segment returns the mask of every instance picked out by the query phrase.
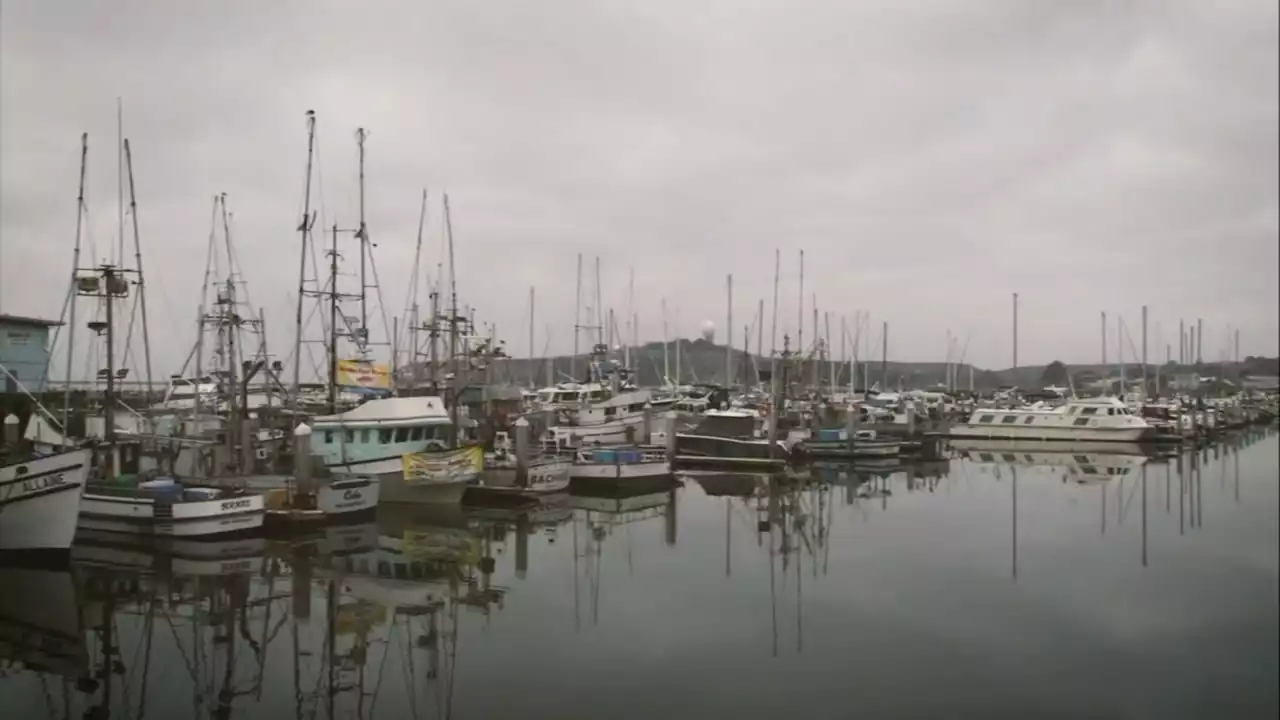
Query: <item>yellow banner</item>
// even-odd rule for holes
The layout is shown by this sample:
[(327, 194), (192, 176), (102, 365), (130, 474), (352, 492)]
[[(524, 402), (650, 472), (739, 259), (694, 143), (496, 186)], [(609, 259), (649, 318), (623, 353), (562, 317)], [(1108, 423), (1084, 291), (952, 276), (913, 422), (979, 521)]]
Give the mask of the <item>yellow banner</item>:
[(390, 373), (387, 365), (359, 360), (339, 360), (337, 371), (337, 385), (344, 387), (357, 387), (369, 389), (388, 389), (390, 385)]
[(407, 454), (402, 456), (403, 479), (406, 485), (415, 485), (428, 483), (470, 481), (478, 477), (483, 468), (483, 448), (477, 445), (444, 452), (427, 452)]

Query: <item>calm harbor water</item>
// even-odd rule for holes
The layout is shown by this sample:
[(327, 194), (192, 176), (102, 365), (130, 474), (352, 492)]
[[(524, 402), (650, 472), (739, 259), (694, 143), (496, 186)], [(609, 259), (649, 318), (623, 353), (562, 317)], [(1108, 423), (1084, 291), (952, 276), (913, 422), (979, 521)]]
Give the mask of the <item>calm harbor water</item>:
[(627, 498), (578, 497), (534, 515), (466, 511), (385, 515), (367, 526), (335, 529), (296, 545), (253, 540), (144, 552), (93, 538), (78, 548), (70, 571), (0, 570), (0, 656), (45, 664), (46, 673), (1, 660), (0, 709), (12, 718), (776, 718), (918, 717), (1033, 718), (1275, 718), (1280, 707), (1280, 550), (1280, 438), (1254, 430), (1194, 455), (1171, 458), (978, 447), (951, 461), (904, 468), (815, 467), (809, 478), (688, 477), (680, 489)]

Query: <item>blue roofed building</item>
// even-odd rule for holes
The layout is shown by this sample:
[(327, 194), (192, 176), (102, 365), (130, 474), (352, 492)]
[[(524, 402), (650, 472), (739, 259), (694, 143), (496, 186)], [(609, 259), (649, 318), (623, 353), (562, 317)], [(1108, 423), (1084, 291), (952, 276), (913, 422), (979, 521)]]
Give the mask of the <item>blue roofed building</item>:
[(0, 314), (0, 368), (0, 392), (15, 393), (23, 390), (35, 394), (43, 392), (47, 383), (46, 372), (48, 365), (50, 346), (50, 329), (61, 324), (59, 322), (20, 316)]

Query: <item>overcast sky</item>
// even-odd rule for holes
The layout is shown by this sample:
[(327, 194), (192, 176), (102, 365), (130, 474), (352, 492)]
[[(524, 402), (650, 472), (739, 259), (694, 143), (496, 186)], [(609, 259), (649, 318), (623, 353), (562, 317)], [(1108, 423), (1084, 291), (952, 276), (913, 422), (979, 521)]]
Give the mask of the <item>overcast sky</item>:
[(1140, 346), (1140, 307), (1150, 305), (1150, 357), (1161, 360), (1181, 318), (1204, 318), (1206, 360), (1222, 356), (1229, 325), (1240, 329), (1240, 355), (1278, 352), (1277, 11), (1276, 2), (1136, 1), (677, 1), (165, 2), (3, 0), (0, 6), (1, 310), (57, 318), (71, 267), (80, 132), (90, 133), (86, 257), (106, 258), (117, 234), (116, 97), (123, 97), (124, 135), (131, 139), (157, 375), (176, 372), (191, 346), (214, 193), (225, 192), (251, 301), (266, 308), (271, 344), (283, 353), (291, 345), (308, 109), (318, 113), (317, 226), (357, 223), (355, 128), (367, 127), (367, 218), (388, 315), (402, 312), (410, 279), (421, 191), (431, 193), (424, 276), (441, 257), (440, 192), (451, 195), (460, 295), (522, 355), (528, 354), (528, 288), (537, 286), (537, 350), (567, 351), (572, 343), (576, 253), (601, 258), (604, 301), (625, 321), (631, 267), (642, 340), (661, 338), (663, 296), (672, 327), (691, 337), (705, 319), (726, 325), (725, 275), (734, 274), (736, 345), (762, 297), (770, 313), (775, 247), (783, 256), (778, 336), (796, 330), (799, 250), (806, 250), (805, 289), (831, 317), (838, 345), (839, 317), (869, 311), (877, 353), (880, 322), (890, 322), (890, 359), (942, 360), (948, 331), (969, 339), (967, 359), (985, 367), (1011, 365), (1011, 293), (1020, 292), (1020, 364), (1099, 360), (1099, 311), (1123, 318)]

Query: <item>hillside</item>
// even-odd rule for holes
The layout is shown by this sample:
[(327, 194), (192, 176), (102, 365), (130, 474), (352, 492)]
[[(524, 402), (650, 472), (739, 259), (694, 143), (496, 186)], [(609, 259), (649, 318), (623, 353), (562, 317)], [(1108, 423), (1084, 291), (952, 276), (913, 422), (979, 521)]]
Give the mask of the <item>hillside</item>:
[[(726, 378), (726, 346), (700, 339), (680, 341), (680, 382), (699, 382), (723, 384)], [(921, 388), (945, 382), (946, 366), (944, 362), (912, 362), (890, 361), (883, 369), (878, 359), (869, 362), (871, 383), (881, 382), (887, 376), (889, 387), (896, 387), (901, 379), (903, 386)], [(1038, 388), (1048, 384), (1065, 384), (1065, 378), (1058, 373), (1046, 373), (1046, 366), (1038, 365), (1011, 369), (974, 369), (974, 385), (981, 391), (1011, 385), (1027, 388)], [(495, 380), (544, 386), (547, 381), (547, 359), (514, 358), (499, 364)], [(641, 386), (661, 384), (664, 361), (663, 342), (654, 342), (632, 349), (632, 366), (638, 373)], [(1226, 363), (1224, 376), (1233, 380), (1246, 376), (1280, 375), (1280, 358), (1250, 358), (1240, 363)], [(1065, 366), (1074, 381), (1080, 384), (1118, 375), (1118, 365), (1080, 364)], [(1162, 376), (1194, 374), (1217, 376), (1222, 366), (1216, 363), (1182, 367), (1175, 363), (1159, 369)], [(754, 382), (755, 374), (752, 357), (736, 349), (733, 354), (737, 382), (747, 379)], [(570, 379), (571, 359), (567, 355), (550, 359), (556, 382)], [(676, 341), (667, 346), (667, 356), (673, 378), (676, 374)], [(968, 388), (969, 368), (967, 364), (959, 367), (957, 379), (960, 388)], [(848, 382), (848, 367), (836, 362), (837, 382), (842, 385)], [(825, 384), (831, 376), (831, 364), (818, 363), (817, 373)], [(1140, 364), (1126, 364), (1126, 375), (1134, 379), (1141, 375)], [(586, 356), (582, 355), (577, 365), (580, 376), (586, 366)], [(1155, 377), (1156, 365), (1149, 365), (1148, 376)], [(814, 378), (811, 363), (805, 378)], [(768, 362), (767, 357), (759, 366), (765, 370)]]

